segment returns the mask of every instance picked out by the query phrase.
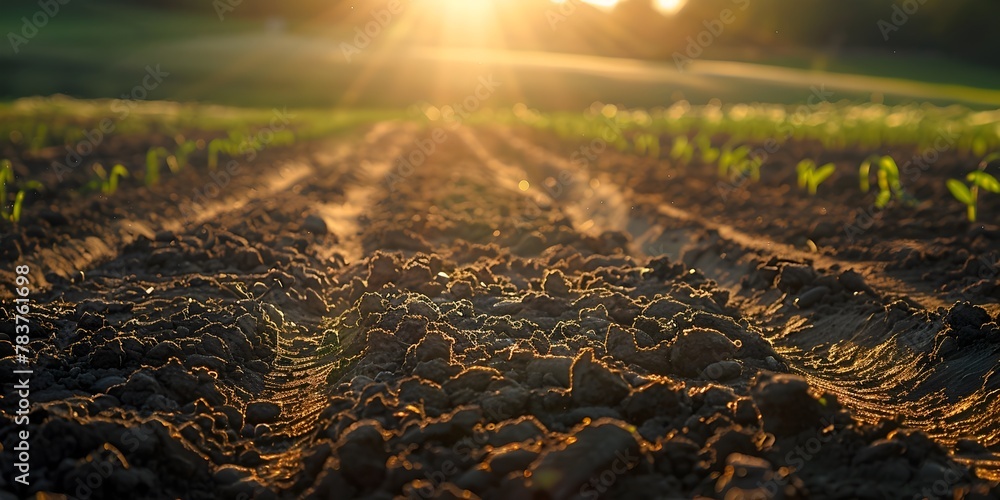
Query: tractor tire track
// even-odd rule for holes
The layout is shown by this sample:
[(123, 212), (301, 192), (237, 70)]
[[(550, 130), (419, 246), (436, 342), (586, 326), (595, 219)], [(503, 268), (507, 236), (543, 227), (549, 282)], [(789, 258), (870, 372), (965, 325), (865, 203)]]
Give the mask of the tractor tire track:
[[(340, 337), (335, 332), (337, 326), (327, 314), (301, 308), (284, 308), (286, 327), (278, 331), (274, 360), (259, 400), (274, 402), (282, 408), (282, 415), (272, 428), (275, 439), (265, 447), (268, 463), (258, 471), (262, 478), (290, 488), (297, 474), (301, 472), (301, 452), (308, 443), (308, 436), (315, 433), (319, 415), (327, 406), (328, 398), (333, 394), (330, 382), (331, 374), (341, 369), (350, 362), (338, 346), (330, 344), (331, 339)], [(415, 126), (385, 121), (373, 127), (347, 158), (331, 151), (332, 161), (316, 172), (309, 193), (304, 195), (311, 210), (324, 220), (329, 231), (337, 236), (337, 246), (316, 250), (319, 261), (328, 260), (333, 253), (341, 253), (349, 264), (364, 258), (359, 236), (386, 186), (384, 179), (392, 167), (395, 159), (415, 137)], [(290, 193), (299, 204), (303, 195)]]

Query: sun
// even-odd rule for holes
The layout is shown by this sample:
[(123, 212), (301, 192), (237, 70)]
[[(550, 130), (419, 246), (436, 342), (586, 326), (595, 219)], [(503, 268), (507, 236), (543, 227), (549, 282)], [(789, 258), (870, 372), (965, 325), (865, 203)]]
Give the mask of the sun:
[[(688, 0), (655, 0), (654, 5), (661, 13), (668, 15), (673, 14), (679, 11), (685, 4)], [(605, 10), (609, 10), (615, 7), (619, 2), (619, 0), (578, 0), (583, 2)], [(560, 4), (569, 1), (579, 1), (577, 0), (549, 0), (555, 3)]]
[(655, 4), (657, 9), (666, 14), (672, 14), (677, 12), (683, 7), (687, 0), (656, 0)]

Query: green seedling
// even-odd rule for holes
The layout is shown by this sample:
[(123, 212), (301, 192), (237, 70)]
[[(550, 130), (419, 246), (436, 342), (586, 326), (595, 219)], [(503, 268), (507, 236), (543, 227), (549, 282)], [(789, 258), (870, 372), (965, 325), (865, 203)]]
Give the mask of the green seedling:
[(168, 154), (165, 159), (167, 165), (170, 171), (175, 174), (181, 171), (181, 167), (179, 162), (176, 156)]
[(660, 142), (658, 136), (651, 134), (638, 134), (634, 139), (635, 150), (637, 154), (648, 156), (655, 159), (660, 157)]
[(714, 163), (718, 160), (721, 153), (719, 149), (712, 146), (710, 139), (704, 134), (699, 134), (695, 139), (696, 144), (701, 154), (701, 159), (703, 163), (708, 164)]
[(798, 177), (798, 184), (800, 188), (807, 188), (809, 195), (816, 195), (818, 187), (835, 172), (835, 165), (831, 162), (818, 167), (814, 161), (810, 159), (804, 159), (798, 163), (796, 168)]
[(5, 159), (5, 160), (0, 161), (0, 210), (5, 210), (7, 205), (7, 185), (14, 183), (14, 175), (12, 165), (10, 161)]
[(732, 152), (730, 147), (726, 146), (721, 150), (719, 158), (717, 164), (717, 175), (722, 178), (726, 178), (729, 171), (729, 165), (731, 162)]
[(39, 181), (26, 181), (16, 194), (14, 203), (11, 211), (8, 217), (11, 222), (18, 223), (21, 218), (24, 200), (26, 194), (28, 190), (41, 191), (44, 187)]
[(150, 187), (158, 185), (160, 180), (160, 158), (166, 158), (169, 154), (165, 148), (161, 147), (156, 147), (151, 149), (147, 152), (146, 161), (146, 165), (145, 182), (147, 187)]
[(7, 198), (7, 194), (8, 184), (13, 184), (15, 179), (11, 162), (3, 159), (0, 163), (0, 215), (5, 219), (15, 223), (20, 221), (24, 201), (27, 191), (32, 190), (41, 191), (44, 187), (39, 181), (28, 181), (24, 183), (16, 193), (12, 207), (8, 211)]
[(886, 155), (879, 158), (877, 176), (879, 189), (879, 193), (876, 197), (875, 205), (880, 208), (886, 207), (893, 197), (903, 199), (903, 193), (898, 166), (891, 156)]
[(693, 147), (686, 136), (680, 135), (674, 139), (670, 155), (674, 160), (681, 160), (686, 164), (690, 163), (693, 157), (694, 153)]
[(129, 175), (128, 171), (122, 164), (116, 164), (112, 169), (108, 176), (107, 183), (102, 188), (102, 192), (107, 195), (112, 195), (117, 191), (119, 179), (125, 177), (126, 179)]
[(966, 175), (967, 184), (957, 179), (949, 179), (946, 184), (952, 195), (967, 207), (967, 217), (970, 222), (976, 222), (978, 214), (978, 202), (980, 189), (994, 193), (1000, 193), (1000, 182), (993, 175), (986, 173), (985, 169), (989, 162), (1000, 158), (1000, 154), (993, 153), (982, 160), (978, 169)]
[(116, 164), (109, 174), (106, 170), (100, 163), (95, 163), (93, 169), (97, 177), (89, 183), (87, 187), (92, 190), (100, 190), (102, 194), (109, 196), (113, 195), (117, 191), (120, 178), (129, 176), (128, 170), (122, 164)]
[(859, 168), (859, 182), (860, 188), (863, 193), (868, 193), (870, 190), (870, 172), (872, 163), (880, 159), (879, 155), (871, 155), (862, 162)]
[(208, 147), (208, 166), (210, 170), (216, 170), (218, 167), (219, 152), (231, 152), (234, 148), (234, 140), (225, 138), (217, 138), (210, 141)]
[(720, 155), (718, 166), (718, 173), (720, 177), (732, 176), (734, 172), (741, 172), (739, 165), (746, 161), (751, 149), (746, 144), (733, 149), (725, 148)]
[(859, 167), (859, 186), (862, 192), (866, 193), (870, 191), (871, 168), (874, 163), (877, 167), (876, 175), (879, 192), (876, 196), (875, 206), (883, 209), (893, 198), (902, 199), (906, 197), (902, 188), (898, 166), (891, 156), (884, 156), (872, 155), (865, 159)]
[(803, 159), (796, 166), (798, 188), (803, 189), (807, 186), (809, 176), (809, 172), (815, 169), (815, 161), (808, 159)]
[(16, 224), (20, 221), (22, 213), (24, 199), (25, 195), (25, 191), (21, 190), (16, 194), (12, 209), (10, 213), (5, 213), (4, 216), (10, 221)]

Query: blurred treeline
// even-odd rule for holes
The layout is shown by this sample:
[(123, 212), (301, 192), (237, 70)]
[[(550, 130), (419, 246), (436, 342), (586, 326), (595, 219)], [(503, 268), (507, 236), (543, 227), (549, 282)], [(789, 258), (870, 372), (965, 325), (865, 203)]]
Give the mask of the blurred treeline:
[[(494, 2), (503, 27), (514, 27), (520, 35), (503, 37), (504, 48), (561, 51), (668, 60), (677, 52), (684, 54), (687, 46), (709, 23), (720, 18), (724, 9), (731, 9), (733, 17), (720, 36), (714, 37), (708, 47), (713, 50), (728, 49), (773, 51), (804, 48), (821, 50), (928, 51), (981, 63), (1000, 64), (1000, 1), (992, 0), (688, 0), (676, 15), (664, 16), (654, 9), (651, 0), (623, 0), (609, 12), (572, 0), (561, 6), (546, 0), (503, 0)], [(234, 7), (227, 15), (246, 17), (282, 17), (295, 28), (344, 27), (351, 29), (370, 20), (371, 11), (384, 7), (388, 0), (345, 1), (336, 0), (143, 0), (140, 5), (211, 13), (222, 4)], [(434, 43), (438, 29), (431, 26), (414, 34), (418, 42)], [(408, 8), (424, 0), (400, 0)]]

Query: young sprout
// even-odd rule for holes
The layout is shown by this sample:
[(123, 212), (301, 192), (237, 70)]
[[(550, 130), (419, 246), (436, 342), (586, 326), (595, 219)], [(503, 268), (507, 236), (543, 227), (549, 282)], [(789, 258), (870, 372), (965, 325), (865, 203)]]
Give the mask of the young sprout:
[(12, 165), (9, 160), (3, 159), (5, 160), (0, 160), (0, 210), (6, 210), (7, 204), (7, 185), (14, 183), (14, 177)]
[(876, 206), (882, 208), (886, 206), (893, 197), (902, 198), (903, 194), (898, 166), (891, 156), (886, 155), (881, 157), (878, 164), (879, 167), (877, 175), (879, 189), (879, 193), (876, 197)]
[(859, 178), (860, 188), (863, 193), (868, 193), (870, 190), (870, 172), (872, 163), (880, 159), (879, 155), (869, 155), (861, 164), (859, 168)]
[(210, 170), (215, 170), (218, 166), (218, 161), (219, 153), (223, 151), (228, 151), (230, 148), (229, 144), (230, 139), (217, 138), (210, 141), (208, 147), (208, 166)]
[(114, 194), (118, 187), (118, 179), (124, 177), (129, 177), (128, 169), (121, 164), (117, 164), (113, 167), (109, 176), (107, 194)]
[(180, 172), (181, 168), (180, 164), (178, 160), (175, 155), (168, 155), (165, 159), (168, 167), (171, 172), (175, 174)]
[(646, 154), (647, 150), (646, 135), (639, 133), (641, 134), (636, 134), (633, 140), (633, 146), (636, 153), (641, 156)]
[(745, 161), (750, 152), (750, 147), (743, 145), (734, 149), (726, 148), (720, 155), (718, 167), (718, 173), (720, 177), (732, 176), (731, 172), (742, 172), (743, 170), (739, 165)]
[(25, 195), (25, 191), (21, 190), (16, 194), (12, 210), (7, 216), (8, 220), (16, 224), (20, 221), (22, 213), (22, 209)]
[(641, 133), (635, 137), (634, 141), (636, 153), (640, 155), (645, 155), (655, 159), (660, 157), (660, 146), (659, 139), (656, 135), (645, 133)]
[(691, 162), (694, 153), (693, 148), (687, 137), (683, 135), (679, 135), (674, 140), (670, 155), (674, 160), (682, 160), (686, 164)]
[(835, 171), (835, 165), (831, 162), (818, 167), (814, 161), (810, 159), (804, 159), (797, 164), (798, 184), (800, 188), (807, 188), (810, 195), (816, 195), (818, 186), (832, 175)]
[(729, 164), (731, 163), (732, 151), (730, 146), (725, 146), (721, 151), (718, 159), (717, 166), (717, 175), (721, 178), (726, 178), (729, 171)]
[(720, 150), (713, 147), (708, 136), (704, 134), (700, 134), (694, 139), (701, 154), (701, 159), (703, 163), (708, 164), (715, 163), (718, 159), (720, 155)]
[(41, 191), (44, 187), (39, 181), (26, 181), (16, 195), (12, 210), (9, 216), (9, 220), (14, 223), (18, 223), (21, 218), (24, 200), (26, 193), (30, 190)]
[(160, 158), (165, 157), (169, 154), (165, 148), (161, 147), (151, 148), (147, 153), (146, 160), (146, 168), (145, 181), (148, 188), (159, 184), (160, 176)]
[(116, 164), (109, 174), (100, 163), (95, 163), (93, 168), (98, 178), (92, 181), (88, 186), (93, 189), (99, 188), (102, 193), (107, 196), (111, 196), (117, 191), (119, 178), (129, 176), (128, 171), (122, 164)]
[(796, 167), (798, 186), (801, 189), (806, 188), (809, 178), (809, 172), (815, 169), (816, 163), (810, 159), (803, 159), (798, 163)]
[(980, 189), (995, 193), (1000, 193), (1000, 182), (993, 176), (984, 171), (989, 162), (1000, 158), (1000, 153), (993, 153), (982, 160), (978, 169), (968, 174), (965, 179), (969, 182), (969, 186), (957, 179), (948, 179), (946, 185), (953, 196), (967, 207), (967, 217), (970, 222), (976, 222), (978, 213), (977, 208)]

